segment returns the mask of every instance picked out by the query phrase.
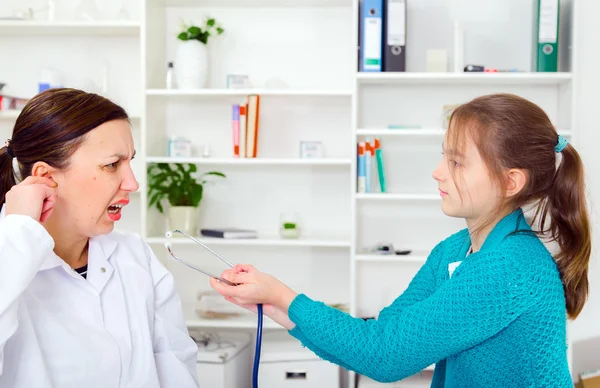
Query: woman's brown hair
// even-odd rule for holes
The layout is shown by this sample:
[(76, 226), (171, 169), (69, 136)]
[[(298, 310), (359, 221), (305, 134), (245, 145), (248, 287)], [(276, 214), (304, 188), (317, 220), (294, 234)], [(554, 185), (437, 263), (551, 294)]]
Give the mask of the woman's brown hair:
[[(550, 119), (540, 107), (530, 101), (512, 94), (492, 94), (479, 97), (455, 109), (450, 118), (448, 141), (456, 149), (463, 149), (468, 138), (474, 142), (492, 178), (504, 194), (506, 191), (505, 171), (512, 168), (524, 170), (527, 178), (523, 189), (517, 194), (505, 200), (485, 223), (493, 222), (505, 210), (514, 210), (532, 205), (538, 205), (533, 219), (539, 222), (540, 227), (536, 234), (547, 236), (558, 243), (560, 250), (554, 257), (561, 275), (569, 318), (576, 319), (589, 296), (588, 268), (591, 251), (591, 231), (585, 195), (584, 173), (581, 158), (573, 146), (569, 144), (557, 155), (558, 134)], [(557, 157), (562, 159), (557, 169)]]
[(87, 133), (106, 122), (121, 119), (129, 121), (128, 116), (124, 109), (107, 99), (98, 95), (71, 88), (56, 88), (47, 90), (34, 96), (26, 105), (16, 120), (11, 139), (7, 140), (7, 146), (0, 149), (0, 208), (4, 204), (6, 193), (16, 184), (15, 173), (13, 169), (13, 156), (17, 160), (19, 168), (18, 174), (24, 179), (31, 174), (33, 166), (36, 162), (42, 161), (58, 169), (68, 168), (69, 158), (83, 142)]

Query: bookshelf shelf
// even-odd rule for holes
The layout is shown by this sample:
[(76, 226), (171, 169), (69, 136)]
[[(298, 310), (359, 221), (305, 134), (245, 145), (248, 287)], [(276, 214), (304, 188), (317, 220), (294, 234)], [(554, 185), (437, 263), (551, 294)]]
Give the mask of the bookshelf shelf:
[[(208, 245), (254, 246), (290, 247), (311, 247), (334, 248), (350, 248), (351, 242), (347, 239), (323, 238), (313, 238), (307, 237), (296, 239), (284, 239), (274, 236), (261, 236), (256, 239), (233, 239), (207, 238), (203, 237), (197, 239)], [(163, 245), (166, 243), (189, 245), (196, 243), (188, 238), (172, 238), (168, 239), (163, 237), (150, 237), (145, 240), (150, 244), (157, 245)]]
[(379, 263), (384, 262), (407, 263), (424, 263), (427, 259), (427, 255), (416, 255), (412, 254), (408, 255), (376, 255), (360, 254), (355, 256), (355, 260), (359, 262), (364, 262)]
[(356, 193), (356, 199), (364, 201), (368, 200), (377, 201), (441, 201), (441, 196), (434, 194), (423, 194), (383, 193)]
[(0, 111), (0, 121), (5, 120), (16, 120), (20, 113), (20, 111), (16, 110), (10, 110), (6, 111)]
[[(21, 112), (20, 110), (8, 110), (6, 111), (0, 111), (0, 121), (13, 121), (17, 119)], [(141, 116), (138, 114), (132, 114), (134, 115), (129, 115), (129, 118), (133, 121), (137, 121), (141, 119)]]
[(422, 129), (418, 128), (416, 129), (359, 129), (355, 132), (359, 136), (421, 136), (430, 137), (443, 136), (446, 130), (440, 129)]
[(572, 74), (567, 72), (563, 73), (514, 73), (510, 72), (502, 73), (421, 73), (417, 72), (413, 73), (408, 72), (404, 73), (385, 72), (381, 73), (357, 73), (356, 78), (360, 84), (429, 84), (433, 85), (456, 84), (491, 85), (499, 84), (506, 85), (557, 85), (567, 83), (572, 80)]
[[(238, 317), (233, 317), (229, 319), (217, 319), (189, 318), (186, 319), (186, 324), (189, 328), (216, 329), (241, 329), (256, 330), (257, 320), (256, 315), (245, 314)], [(268, 317), (264, 315), (263, 322), (263, 329), (274, 330), (285, 330), (285, 328), (278, 324)]]
[(258, 166), (262, 165), (267, 166), (348, 166), (352, 163), (350, 159), (337, 159), (331, 158), (313, 159), (283, 158), (242, 158), (238, 159), (232, 158), (203, 158), (199, 157), (185, 158), (161, 157), (146, 157), (146, 163), (185, 163), (205, 165), (223, 165), (246, 166)]
[(291, 89), (192, 89), (188, 90), (184, 89), (147, 89), (147, 96), (178, 97), (239, 97), (254, 94), (258, 94), (265, 97), (271, 96), (278, 97), (346, 97), (351, 98), (352, 92), (348, 90)]
[(0, 35), (37, 36), (50, 36), (88, 35), (107, 36), (136, 36), (140, 34), (140, 22), (131, 21), (99, 22), (82, 22), (74, 21), (60, 22), (38, 21), (0, 21)]
[[(429, 129), (425, 128), (423, 129), (357, 129), (356, 134), (358, 136), (368, 136), (391, 137), (443, 137), (446, 131), (442, 129)], [(563, 136), (568, 137), (572, 136), (572, 131), (568, 130), (559, 130), (557, 132)]]
[(231, 7), (248, 7), (252, 6), (265, 7), (319, 7), (342, 6), (352, 6), (352, 0), (259, 0), (255, 1), (249, 0), (171, 0), (164, 0), (167, 6), (175, 7), (180, 6), (180, 7), (197, 6), (204, 7), (208, 6)]

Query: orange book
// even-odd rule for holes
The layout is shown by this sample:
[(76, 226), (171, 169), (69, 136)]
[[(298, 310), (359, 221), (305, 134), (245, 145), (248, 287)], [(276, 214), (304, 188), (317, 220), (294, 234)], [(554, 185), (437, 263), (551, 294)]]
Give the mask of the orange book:
[(258, 145), (259, 124), (260, 106), (260, 95), (249, 95), (248, 98), (247, 119), (246, 157), (257, 157)]

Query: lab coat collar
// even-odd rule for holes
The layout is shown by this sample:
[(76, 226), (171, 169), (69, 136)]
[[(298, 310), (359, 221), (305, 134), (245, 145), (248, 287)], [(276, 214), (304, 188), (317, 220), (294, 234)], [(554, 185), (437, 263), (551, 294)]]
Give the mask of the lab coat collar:
[[(101, 291), (112, 273), (114, 269), (109, 262), (110, 257), (117, 246), (117, 242), (108, 234), (90, 238), (88, 252), (88, 278), (98, 291)], [(60, 266), (66, 271), (74, 276), (80, 276), (64, 261), (53, 252), (44, 260), (39, 271), (46, 271)], [(4, 204), (0, 210), (0, 223), (5, 217), (5, 207)], [(95, 274), (102, 274), (99, 280)]]

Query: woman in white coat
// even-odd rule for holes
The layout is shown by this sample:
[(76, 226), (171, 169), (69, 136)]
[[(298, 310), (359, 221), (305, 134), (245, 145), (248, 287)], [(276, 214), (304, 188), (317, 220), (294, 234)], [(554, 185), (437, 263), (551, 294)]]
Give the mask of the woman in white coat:
[(103, 97), (72, 89), (51, 89), (33, 97), (16, 121), (12, 137), (0, 151), (0, 342), (0, 388), (58, 387), (62, 388), (197, 387), (196, 362), (197, 346), (188, 334), (172, 276), (160, 263), (139, 236), (113, 231), (115, 223), (121, 218), (121, 210), (138, 186), (130, 165), (135, 153), (128, 116), (123, 109)]

